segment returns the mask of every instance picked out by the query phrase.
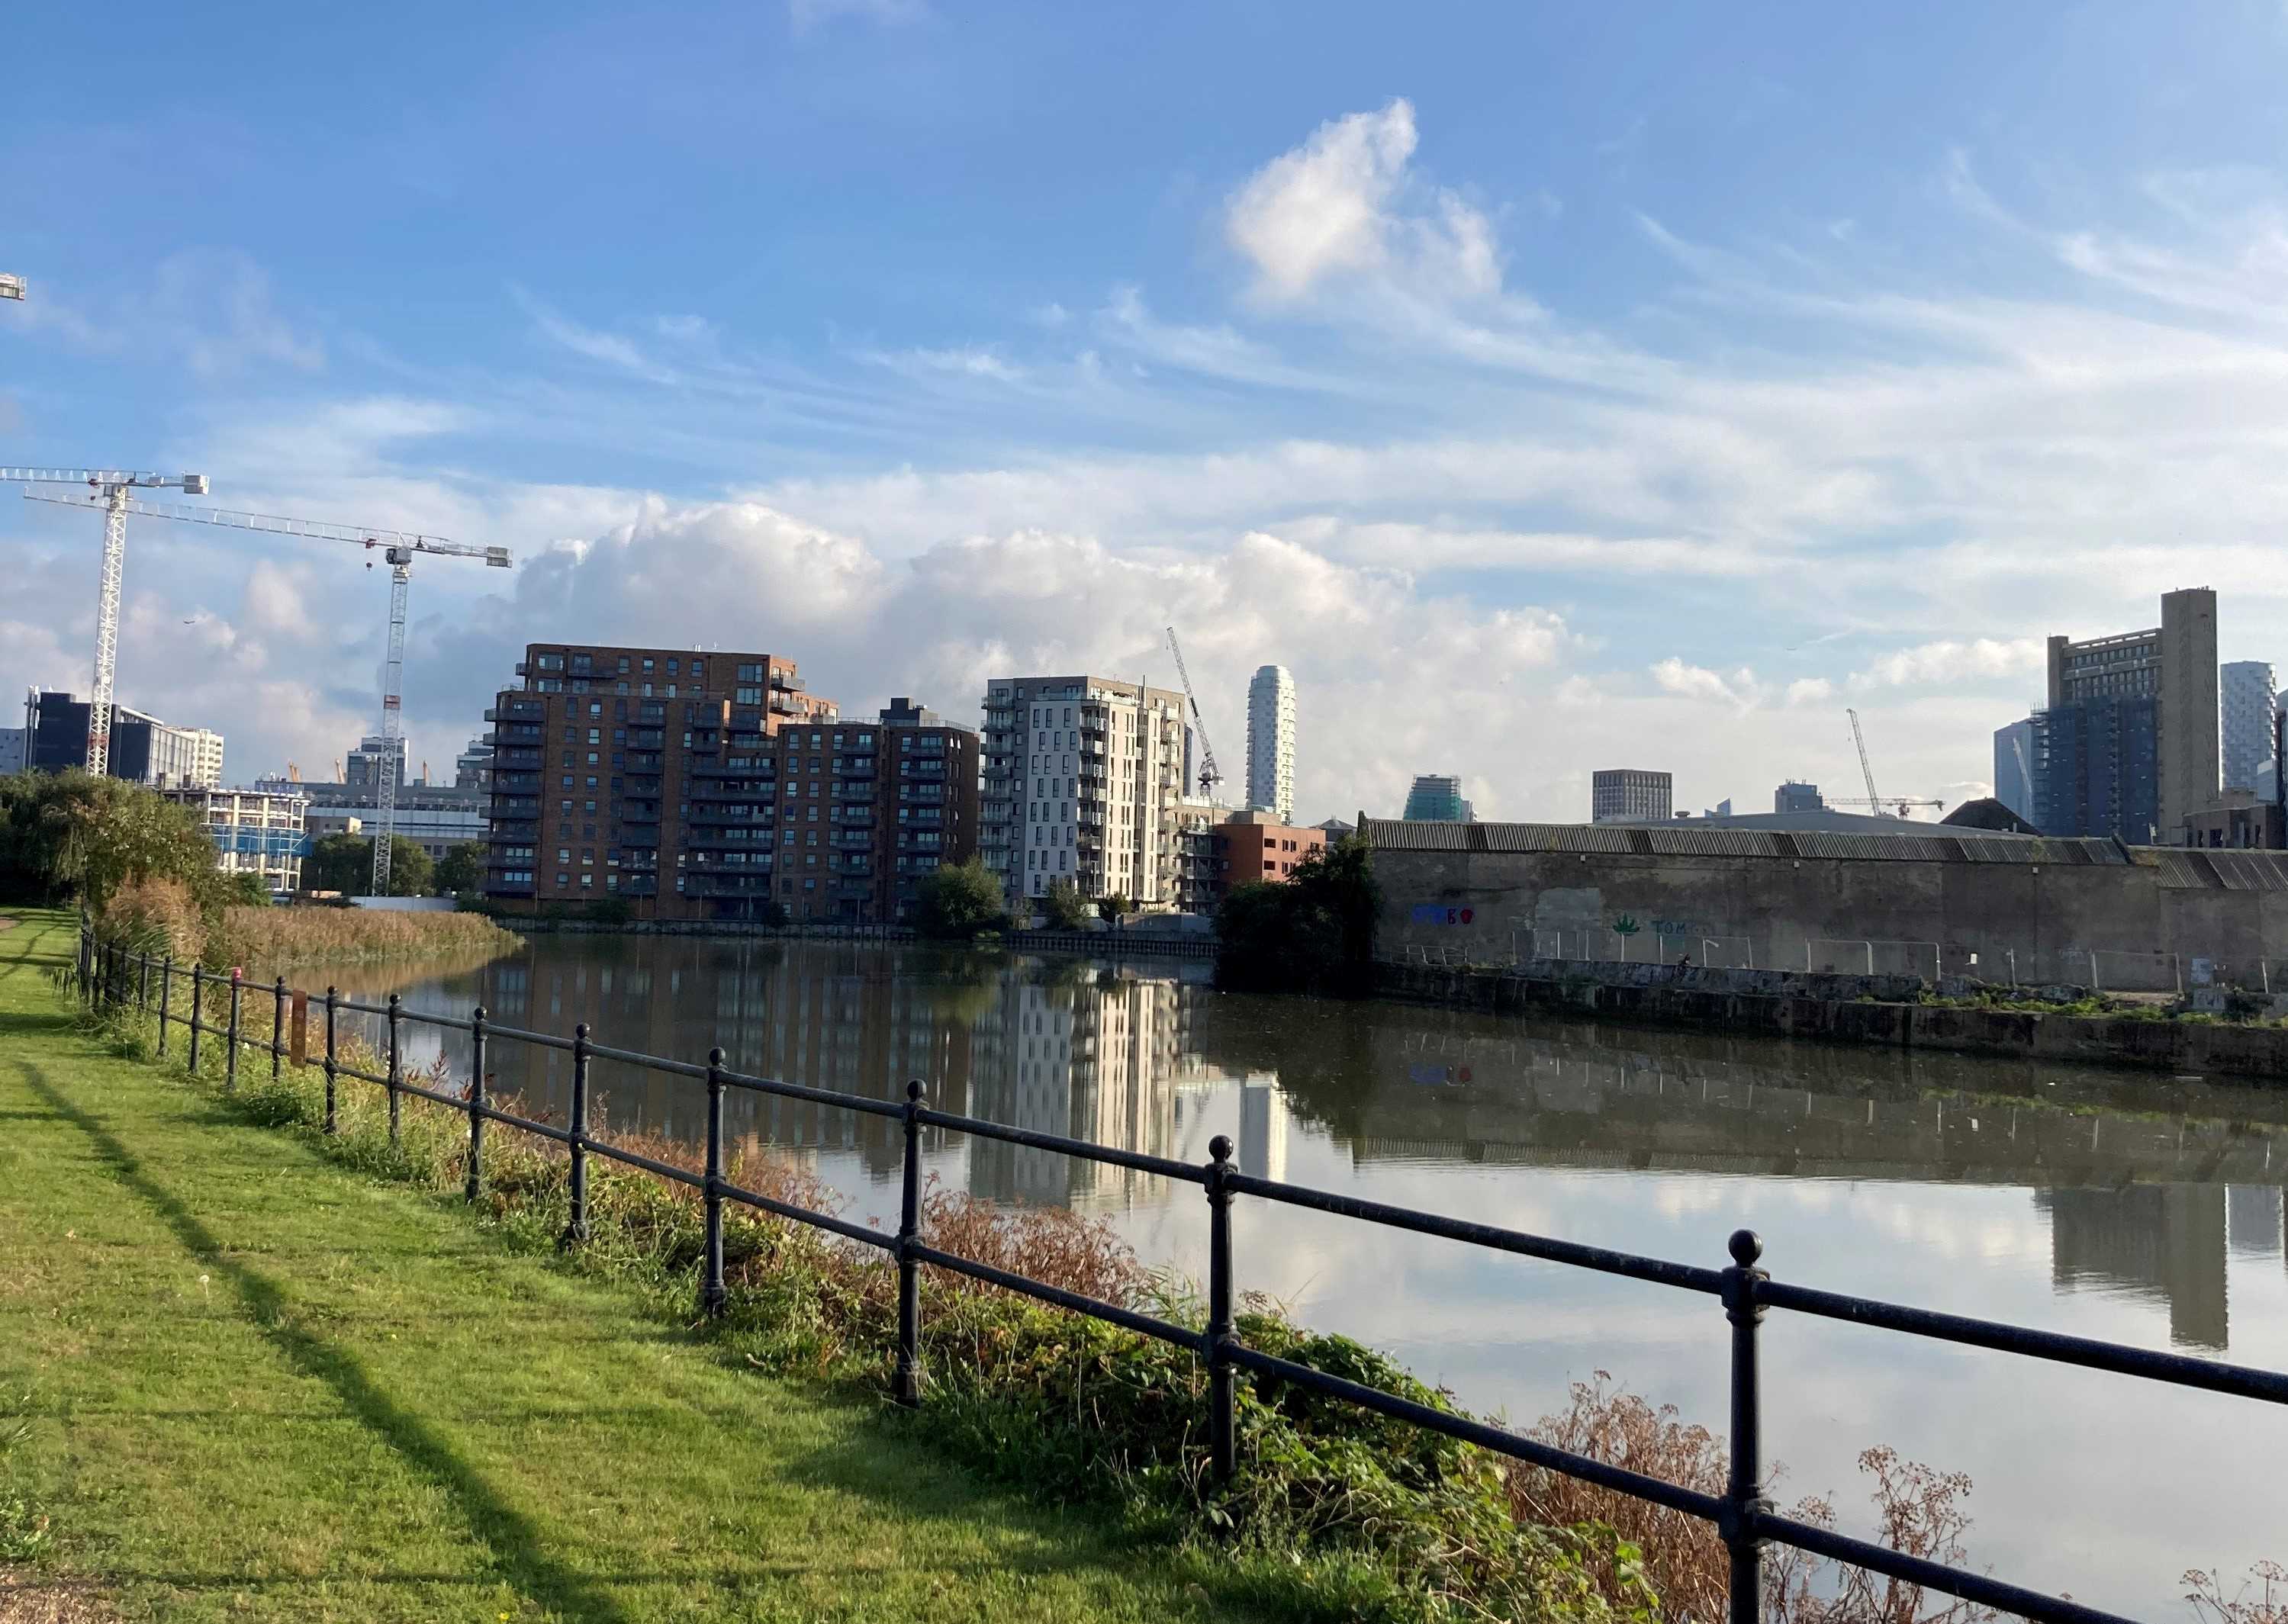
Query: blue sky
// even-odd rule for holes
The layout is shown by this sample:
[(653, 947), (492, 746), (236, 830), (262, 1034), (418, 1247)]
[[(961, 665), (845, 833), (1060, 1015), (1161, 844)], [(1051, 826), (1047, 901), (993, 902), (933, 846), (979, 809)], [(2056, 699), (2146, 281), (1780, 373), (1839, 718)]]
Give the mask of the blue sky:
[[(2282, 79), (2288, 18), (2277, 5), (1685, 9), (1196, 5), (1136, 10), (807, 0), (655, 18), (592, 8), (35, 12), (13, 20), (0, 99), (12, 176), (0, 255), (33, 297), (0, 312), (0, 461), (196, 467), (225, 505), (425, 530), (518, 551), (514, 582), (437, 566), (418, 577), (408, 715), (417, 755), (448, 761), (527, 636), (710, 644), (783, 652), (852, 710), (910, 691), (965, 715), (987, 671), (1084, 665), (1167, 677), (1158, 629), (1180, 623), (1224, 756), (1238, 757), (1246, 673), (1278, 659), (1301, 684), (1305, 810), (1393, 809), (1414, 771), (1462, 771), (1490, 814), (1577, 818), (1594, 765), (1672, 766), (1682, 801), (1760, 804), (1779, 776), (1855, 777), (1841, 707), (1861, 708), (1887, 792), (1963, 797), (1990, 774), (1989, 735), (2038, 691), (2038, 638), (2150, 624), (2161, 590), (2205, 582), (2222, 591), (2225, 657), (2273, 658), (2287, 381)], [(380, 598), (353, 558), (144, 523), (131, 536), (123, 698), (230, 734), (233, 776), (338, 757), (369, 719)], [(0, 683), (83, 683), (95, 580), (91, 520), (12, 501), (0, 508), (0, 547), (22, 590), (0, 609)]]

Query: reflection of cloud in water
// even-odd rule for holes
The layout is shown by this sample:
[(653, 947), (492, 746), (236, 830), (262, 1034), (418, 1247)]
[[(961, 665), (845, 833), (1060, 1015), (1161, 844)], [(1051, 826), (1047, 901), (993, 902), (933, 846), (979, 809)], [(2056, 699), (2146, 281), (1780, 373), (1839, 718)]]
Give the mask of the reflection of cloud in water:
[[(502, 1021), (562, 1033), (588, 1019), (600, 1042), (692, 1059), (719, 1041), (739, 1068), (889, 1099), (917, 1076), (946, 1109), (1199, 1162), (1221, 1132), (1250, 1170), (1486, 1222), (1712, 1265), (1734, 1226), (1759, 1227), (1780, 1279), (2142, 1345), (2225, 1348), (2245, 1362), (2288, 1366), (2288, 1297), (2278, 1183), (2288, 1161), (2288, 1094), (1965, 1058), (1486, 1018), (1431, 1010), (1219, 996), (1155, 967), (1040, 969), (1034, 961), (832, 944), (537, 938), (519, 958), (408, 989), (409, 1003), (461, 1013), (481, 998)], [(1852, 1457), (1877, 1440), (1977, 1478), (1973, 1555), (2000, 1572), (2127, 1612), (2174, 1606), (2173, 1576), (2189, 1562), (2244, 1565), (2287, 1523), (2288, 1416), (2012, 1359), (1776, 1314), (1767, 1327), (1771, 1453), (1791, 1462), (1795, 1490), (1839, 1490), (1847, 1523), (1861, 1505)], [(1241, 1286), (1288, 1299), (1308, 1323), (1387, 1348), (1474, 1406), (1529, 1419), (1562, 1403), (1564, 1382), (1600, 1367), (1712, 1424), (1723, 1416), (1725, 1328), (1712, 1300), (1245, 1200), (1234, 1214)], [(1204, 1274), (1207, 1208), (1198, 1189), (1004, 1145), (933, 1133), (925, 1165), (950, 1185), (1106, 1214), (1149, 1259)], [(894, 1123), (740, 1096), (731, 1129), (806, 1159), (867, 1217), (894, 1217), (899, 1148)], [(600, 1074), (616, 1122), (695, 1132), (699, 1093), (678, 1080)], [(561, 1098), (562, 1058), (496, 1051), (496, 1064), (535, 1099)]]

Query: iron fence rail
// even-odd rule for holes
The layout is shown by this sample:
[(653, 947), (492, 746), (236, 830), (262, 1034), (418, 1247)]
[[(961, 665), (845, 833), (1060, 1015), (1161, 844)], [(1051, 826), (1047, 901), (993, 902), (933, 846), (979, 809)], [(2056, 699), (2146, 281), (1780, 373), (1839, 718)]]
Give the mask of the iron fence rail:
[[(492, 1121), (567, 1146), (571, 1163), (567, 1244), (588, 1238), (586, 1158), (596, 1154), (702, 1192), (705, 1235), (700, 1287), (702, 1311), (719, 1314), (725, 1305), (723, 1208), (732, 1202), (886, 1252), (899, 1268), (900, 1314), (894, 1388), (901, 1403), (918, 1403), (921, 1376), (918, 1270), (928, 1264), (1196, 1351), (1208, 1372), (1212, 1464), (1226, 1478), (1238, 1470), (1235, 1374), (1292, 1383), (1545, 1470), (1549, 1470), (1711, 1523), (1729, 1555), (1729, 1624), (1761, 1624), (1764, 1547), (1773, 1542), (2048, 1624), (2128, 1624), (2116, 1614), (1782, 1516), (1768, 1499), (1761, 1449), (1760, 1322), (1771, 1309), (2285, 1406), (2288, 1374), (1963, 1317), (1773, 1280), (1761, 1266), (1762, 1240), (1745, 1229), (1730, 1236), (1728, 1267), (1692, 1265), (1467, 1221), (1243, 1173), (1231, 1163), (1232, 1143), (1219, 1135), (1204, 1166), (928, 1108), (920, 1081), (910, 1082), (904, 1101), (888, 1101), (730, 1072), (719, 1048), (703, 1066), (594, 1043), (584, 1023), (569, 1038), (494, 1026), (481, 1005), (466, 1019), (350, 1001), (329, 986), (324, 994), (325, 1132), (337, 1131), (336, 1088), (343, 1077), (387, 1089), (391, 1139), (399, 1137), (401, 1097), (411, 1095), (467, 1116), (466, 1200), (482, 1192), (484, 1124)], [(1712, 1495), (1247, 1346), (1235, 1330), (1231, 1202), (1241, 1195), (1719, 1298), (1730, 1329), (1729, 1474), (1725, 1493)], [(1207, 1321), (1199, 1330), (934, 1248), (923, 1238), (919, 1136), (930, 1127), (1160, 1176), (1204, 1188), (1211, 1218)], [(735, 1184), (724, 1175), (723, 1095), (734, 1089), (901, 1120), (904, 1151), (901, 1218), (894, 1236)], [(311, 1002), (280, 978), (266, 986), (192, 968), (189, 1014), (173, 1003), (178, 966), (82, 932), (76, 981), (88, 1003), (156, 1013), (163, 1057), (171, 1026), (186, 1028), (195, 1070), (202, 1035), (226, 1042), (225, 1087), (234, 1087), (241, 1050), (268, 1054), (274, 1078), (290, 1050), (285, 1033), (290, 999)], [(598, 1058), (703, 1082), (709, 1094), (704, 1172), (695, 1174), (589, 1132), (590, 1065)], [(509, 1113), (485, 1098), (488, 1044), (504, 1042), (534, 1044), (573, 1056), (571, 1121), (566, 1128)], [(403, 1076), (400, 1034), (405, 1022), (471, 1034), (472, 1081), (459, 1093), (414, 1084)], [(341, 1060), (337, 1018), (344, 1011), (381, 1017), (387, 1024), (387, 1072), (364, 1072)], [(270, 1037), (249, 1038), (241, 1018), (245, 992), (273, 998)], [(211, 990), (227, 987), (226, 1021), (207, 1019)]]

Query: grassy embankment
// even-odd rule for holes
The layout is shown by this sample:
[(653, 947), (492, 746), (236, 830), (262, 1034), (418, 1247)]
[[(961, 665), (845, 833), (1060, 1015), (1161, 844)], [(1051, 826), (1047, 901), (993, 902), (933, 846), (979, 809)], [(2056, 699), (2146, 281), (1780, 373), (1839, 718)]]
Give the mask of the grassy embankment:
[(661, 1319), (642, 1294), (542, 1264), (415, 1190), (348, 1176), (306, 1138), (247, 1131), (238, 1109), (120, 1055), (59, 1004), (46, 967), (71, 955), (71, 924), (51, 915), (0, 935), (0, 1617), (357, 1620), (1197, 1619), (1227, 1615), (1231, 1598), (1201, 1566), (1108, 1536), (1101, 1525), (1008, 1501), (949, 1465), (877, 1411), (741, 1371)]
[[(131, 1616), (511, 1617), (958, 1618), (1645, 1616), (1652, 1605), (1633, 1551), (1606, 1530), (1553, 1531), (1516, 1517), (1518, 1488), (1480, 1454), (1292, 1393), (1243, 1391), (1243, 1477), (1223, 1492), (1204, 1470), (1204, 1385), (1192, 1354), (945, 1279), (926, 1287), (931, 1391), (918, 1414), (879, 1406), (894, 1309), (888, 1271), (849, 1248), (741, 1212), (730, 1228), (732, 1312), (703, 1337), (687, 1323), (698, 1230), (692, 1202), (647, 1176), (600, 1168), (592, 1184), (596, 1240), (569, 1260), (552, 1256), (564, 1219), (562, 1163), (502, 1133), (479, 1224), (442, 1197), (461, 1178), (459, 1114), (409, 1103), (402, 1147), (388, 1145), (378, 1091), (346, 1083), (341, 1134), (316, 1136), (317, 1076), (247, 1066), (236, 1097), (149, 1068), (147, 1024), (84, 1031), (34, 967), (70, 955), (69, 921), (50, 915), (0, 941), (0, 1110), (20, 1126), (0, 1153), (0, 1278), (21, 1335), (0, 1337), (0, 1395), (29, 1431), (4, 1465), (16, 1554), (85, 1575)], [(1118, 1300), (1167, 1302), (1165, 1292), (1099, 1230), (1054, 1213), (1013, 1221), (943, 1196), (931, 1206), (939, 1243)], [(1243, 1328), (1255, 1344), (1434, 1399), (1367, 1350), (1255, 1313)], [(759, 1162), (737, 1176), (815, 1201), (800, 1176)], [(997, 1477), (1032, 1492), (1030, 1507), (998, 1499), (981, 1480)]]

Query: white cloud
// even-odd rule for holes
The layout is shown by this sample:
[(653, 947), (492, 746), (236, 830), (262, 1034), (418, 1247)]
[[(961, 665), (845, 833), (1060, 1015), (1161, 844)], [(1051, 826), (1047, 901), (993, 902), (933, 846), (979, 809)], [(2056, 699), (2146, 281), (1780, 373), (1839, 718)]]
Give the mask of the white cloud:
[(248, 254), (233, 250), (183, 250), (166, 255), (133, 278), (71, 294), (44, 285), (37, 298), (25, 301), (21, 315), (27, 329), (49, 333), (75, 348), (108, 354), (164, 355), (178, 360), (201, 377), (213, 378), (273, 367), (306, 374), (322, 371), (328, 362), (325, 345), (305, 323), (279, 310), (270, 274)]
[(1330, 272), (1373, 268), (1385, 261), (1390, 224), (1383, 210), (1398, 188), (1417, 142), (1412, 106), (1403, 99), (1391, 101), (1378, 113), (1355, 114), (1323, 123), (1303, 146), (1276, 158), (1251, 178), (1231, 200), (1227, 222), (1229, 240), (1256, 267), (1259, 290), (1276, 299), (1298, 297)]
[(1443, 297), (1497, 292), (1502, 277), (1500, 256), (1490, 220), (1453, 192), (1420, 186), (1408, 172), (1418, 142), (1413, 106), (1396, 98), (1378, 112), (1352, 114), (1323, 123), (1301, 146), (1273, 159), (1229, 199), (1225, 220), (1227, 238), (1253, 268), (1257, 296), (1275, 304), (1300, 298), (1347, 273), (1385, 273)]
[(1849, 679), (1854, 690), (1864, 691), (1882, 686), (1943, 684), (2016, 676), (2045, 668), (2046, 643), (2040, 637), (2010, 639), (1939, 640), (1902, 649), (1879, 657)]
[(1822, 677), (1809, 677), (1791, 681), (1785, 691), (1785, 702), (1791, 706), (1820, 703), (1831, 699), (1835, 685), (1828, 679)]
[(1758, 703), (1763, 692), (1752, 671), (1744, 667), (1727, 677), (1711, 669), (1688, 663), (1672, 655), (1651, 667), (1652, 677), (1662, 691), (1691, 700), (1720, 702), (1745, 709)]
[(942, 347), (918, 347), (897, 351), (865, 350), (858, 353), (859, 359), (872, 365), (910, 375), (936, 373), (1013, 383), (1021, 380), (1024, 371), (988, 345), (970, 345)]

